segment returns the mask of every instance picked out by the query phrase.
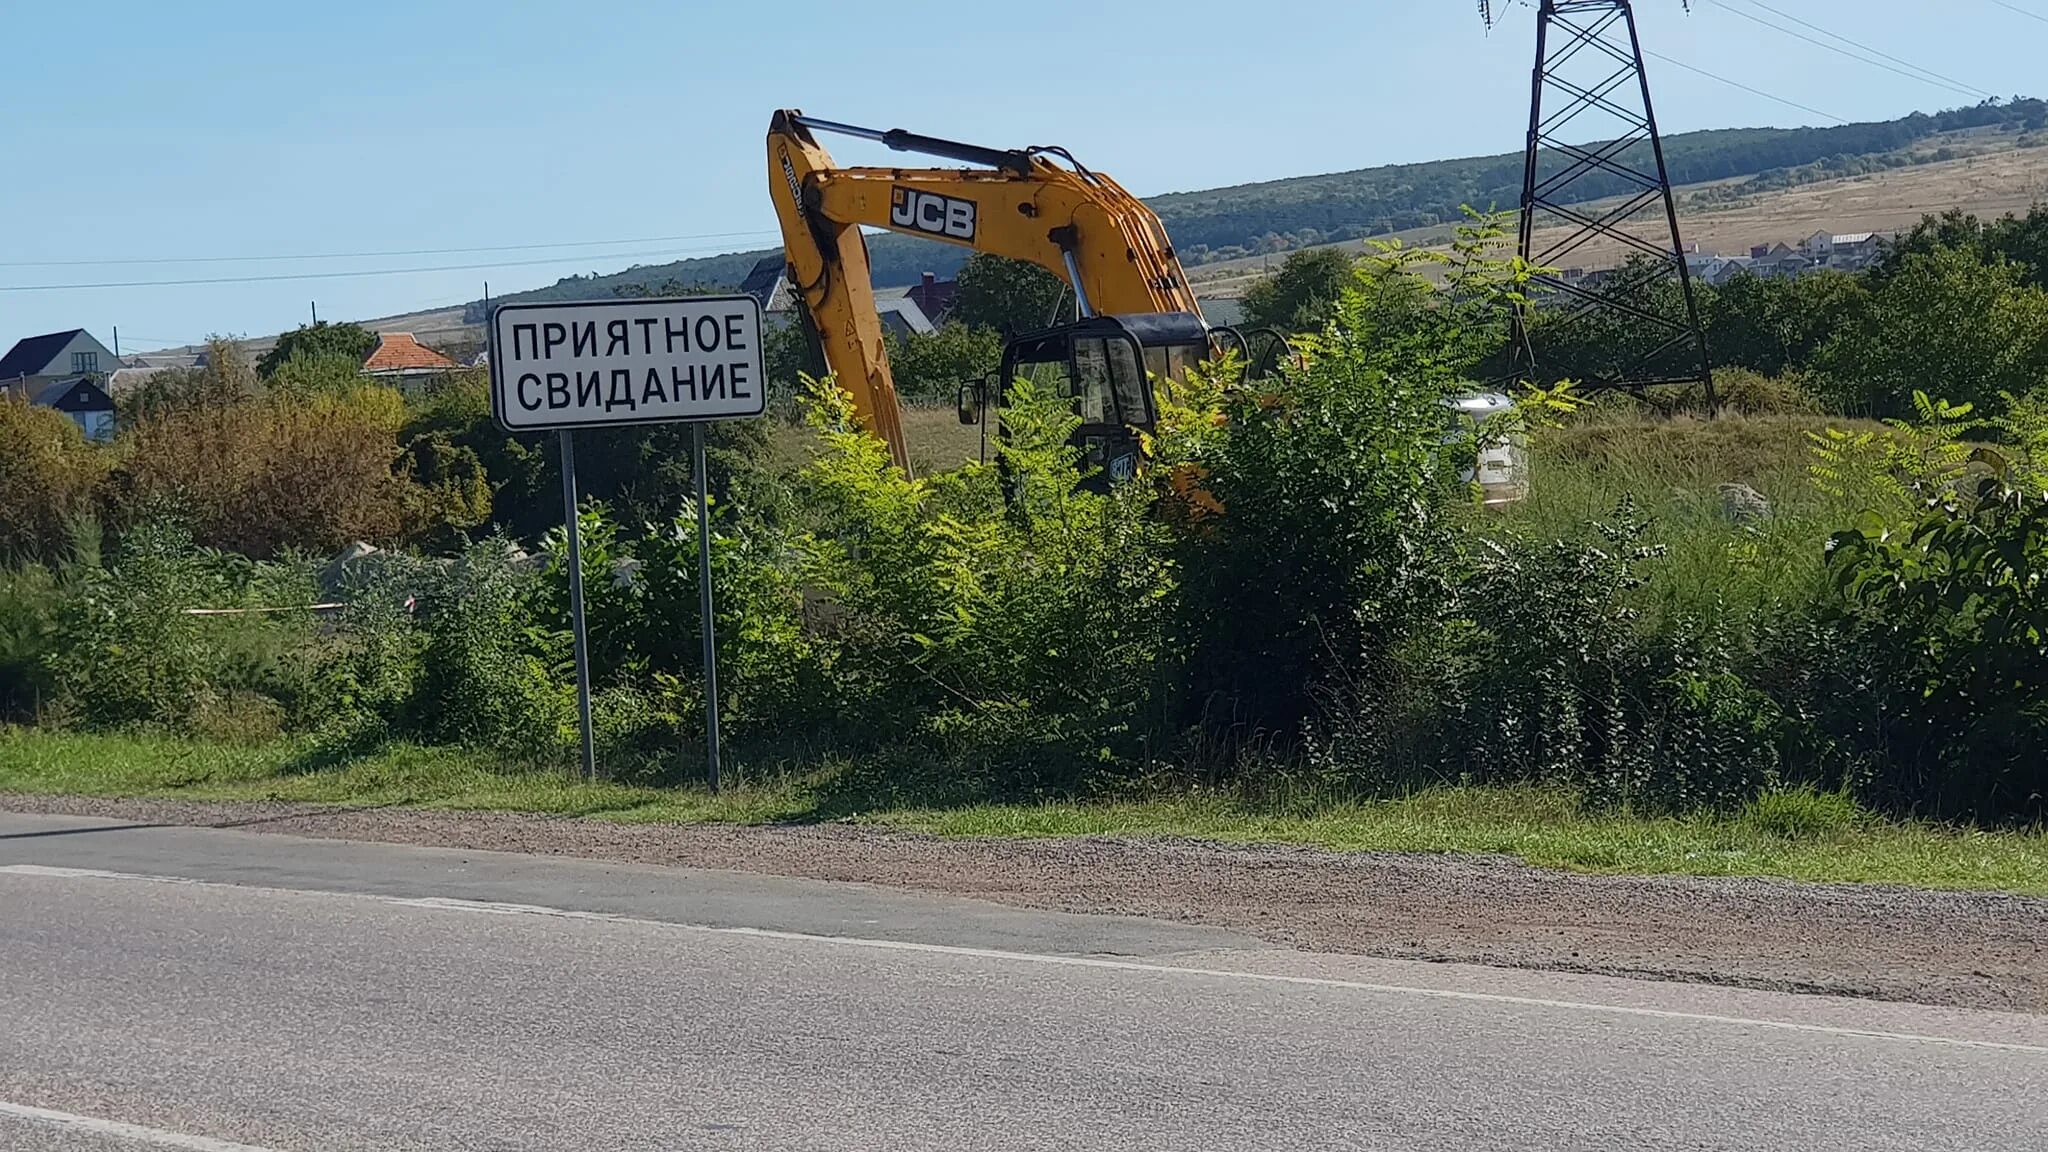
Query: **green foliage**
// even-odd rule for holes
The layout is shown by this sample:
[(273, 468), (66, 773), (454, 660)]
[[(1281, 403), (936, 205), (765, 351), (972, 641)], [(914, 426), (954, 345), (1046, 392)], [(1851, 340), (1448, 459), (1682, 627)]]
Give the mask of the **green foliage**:
[(423, 718), (413, 714), (413, 699), (421, 678), (428, 635), (414, 616), (423, 598), (443, 577), (437, 565), (409, 557), (387, 555), (383, 564), (349, 571), (339, 591), (345, 607), (333, 627), (332, 641), (321, 654), (319, 671), (332, 711), (311, 726), (323, 736), (340, 745), (375, 742), (404, 733)]
[(1468, 725), (1460, 729), (1458, 774), (1486, 780), (1561, 780), (1577, 783), (1615, 802), (1665, 811), (1739, 803), (1776, 779), (1777, 706), (1736, 674), (1730, 636), (1693, 618), (1670, 621), (1660, 630), (1643, 629), (1627, 594), (1644, 583), (1643, 569), (1667, 553), (1646, 541), (1649, 526), (1625, 500), (1611, 520), (1597, 525), (1600, 543), (1494, 544), (1480, 558), (1462, 607), (1475, 629), (1465, 640), (1472, 678), (1452, 695), (1466, 711)]
[(1337, 248), (1316, 248), (1290, 254), (1278, 271), (1254, 283), (1243, 295), (1246, 327), (1273, 327), (1289, 333), (1319, 332), (1329, 319), (1342, 292), (1350, 285), (1354, 274), (1354, 259)]
[(951, 320), (930, 334), (913, 333), (900, 339), (892, 332), (885, 333), (888, 358), (897, 391), (904, 399), (914, 401), (951, 400), (962, 383), (977, 383), (1000, 367), (1004, 348), (1003, 338), (994, 328), (972, 327)]
[(18, 397), (0, 394), (0, 565), (38, 559), (55, 562), (65, 558), (74, 523), (95, 514), (98, 489), (114, 459), (109, 452), (86, 441), (77, 424), (56, 410), (32, 406)]
[[(464, 372), (412, 397), (396, 440), (408, 447), (399, 462), (400, 473), (417, 486), (411, 497), (425, 510), (413, 516), (410, 536), (436, 546), (452, 546), (455, 530), (490, 525), (521, 540), (535, 541), (563, 522), (558, 441), (554, 435), (512, 435), (499, 428), (491, 414), (487, 378), (480, 372)], [(616, 510), (619, 521), (634, 528), (667, 523), (681, 513), (691, 490), (690, 428), (683, 424), (587, 430), (577, 433), (578, 494)], [(781, 498), (776, 480), (764, 466), (769, 430), (762, 421), (728, 421), (706, 428), (708, 467), (714, 493), (721, 499), (768, 507)]]
[(2037, 288), (2048, 288), (2048, 206), (2035, 205), (2022, 217), (2010, 213), (1988, 223), (1954, 208), (1937, 217), (1927, 215), (1916, 227), (1888, 244), (1878, 264), (1872, 270), (1872, 278), (1882, 281), (1898, 274), (1913, 256), (1931, 256), (1942, 250), (1963, 250), (1972, 252), (1984, 263), (2008, 262), (2022, 267), (2026, 282)]
[(1821, 271), (1791, 278), (1765, 278), (1742, 274), (1717, 287), (1696, 283), (1695, 290), (1710, 348), (1717, 364), (1747, 368), (1770, 378), (1808, 369), (1821, 348), (1841, 330), (1861, 324), (1870, 296), (1863, 277), (1835, 271)]
[[(1479, 224), (1447, 255), (1386, 248), (1367, 258), (1322, 335), (1302, 340), (1306, 364), (1259, 395), (1241, 388), (1225, 391), (1223, 435), (1205, 435), (1188, 457), (1207, 474), (1206, 485), (1227, 512), (1193, 540), (1183, 564), (1189, 591), (1184, 608), (1193, 642), (1191, 706), (1248, 734), (1290, 734), (1306, 719), (1313, 694), (1327, 685), (1366, 679), (1387, 645), (1415, 620), (1429, 617), (1448, 594), (1456, 551), (1457, 515), (1472, 499), (1459, 477), (1475, 446), (1452, 435), (1443, 401), (1465, 388), (1480, 360), (1498, 342), (1505, 298), (1519, 288), (1520, 266), (1488, 255), (1499, 233)], [(1422, 270), (1440, 266), (1449, 284), (1437, 290)]]
[(303, 350), (273, 368), (265, 378), (269, 393), (303, 399), (317, 395), (346, 394), (365, 383), (360, 371), (362, 359), (335, 352), (318, 352)]
[(1049, 327), (1072, 317), (1074, 305), (1071, 291), (1063, 279), (1034, 264), (986, 253), (974, 253), (958, 272), (958, 294), (950, 318), (971, 328), (992, 329), (1006, 338)]
[(12, 568), (0, 567), (0, 725), (34, 719), (46, 703), (54, 700), (57, 686), (50, 669), (60, 638), (59, 624), (66, 591), (51, 570), (38, 564)]
[(377, 346), (378, 336), (355, 323), (316, 321), (282, 334), (271, 348), (256, 363), (256, 372), (266, 380), (274, 379), (283, 367), (295, 359), (321, 360), (337, 359), (359, 366)]
[(198, 548), (177, 516), (155, 511), (125, 533), (108, 567), (82, 565), (66, 575), (66, 595), (46, 664), (67, 715), (83, 726), (98, 729), (141, 727), (177, 733), (256, 739), (275, 736), (284, 725), (306, 723), (326, 710), (316, 672), (316, 635), (307, 609), (314, 599), (310, 568), (299, 562), (264, 563)]
[(771, 407), (780, 415), (788, 419), (800, 419), (796, 403), (803, 391), (802, 378), (806, 375), (816, 376), (825, 373), (822, 355), (811, 334), (807, 310), (799, 303), (790, 319), (781, 323), (766, 322), (763, 331), (764, 371), (768, 380), (768, 396)]
[(118, 511), (125, 518), (170, 499), (180, 503), (199, 542), (265, 559), (291, 547), (329, 553), (356, 539), (390, 543), (401, 538), (416, 485), (393, 467), (401, 453), (395, 437), (403, 417), (403, 403), (394, 390), (365, 383), (344, 392), (299, 397), (272, 395), (237, 402), (173, 407), (144, 418), (122, 435), (122, 461), (115, 478)]
[[(560, 763), (574, 741), (573, 651), (566, 634), (534, 626), (531, 604), (539, 585), (532, 572), (514, 564), (510, 541), (496, 536), (469, 546), (415, 597), (421, 638), (417, 679), (405, 708), (408, 729), (429, 740), (489, 749), (525, 764)], [(381, 642), (403, 649), (398, 640)]]
[(123, 426), (196, 409), (227, 407), (252, 400), (264, 393), (264, 383), (248, 361), (237, 342), (222, 336), (210, 337), (200, 367), (158, 370), (139, 386), (116, 397), (118, 417)]
[(138, 525), (124, 537), (119, 555), (109, 568), (83, 572), (77, 594), (67, 602), (60, 624), (60, 642), (50, 656), (51, 673), (84, 726), (99, 728), (144, 725), (176, 731), (187, 730), (213, 691), (211, 654), (202, 642), (200, 622), (186, 610), (208, 606), (216, 587), (183, 528), (168, 519), (155, 519)]
[(2017, 490), (1988, 478), (1967, 493), (1936, 492), (1926, 510), (1902, 532), (1841, 532), (1830, 545), (1841, 621), (1872, 675), (1866, 689), (1874, 699), (1851, 738), (1877, 753), (1866, 762), (1864, 789), (1887, 805), (1945, 818), (2038, 822), (2048, 815), (2048, 704), (2048, 503), (2040, 493)]
[(2026, 284), (2022, 268), (1996, 259), (1990, 263), (1968, 248), (1908, 254), (1874, 292), (1860, 322), (1840, 329), (1818, 352), (1814, 367), (1831, 411), (1882, 416), (1905, 416), (1914, 393), (1925, 390), (1986, 409), (2004, 393), (2023, 394), (2048, 381), (2048, 292)]

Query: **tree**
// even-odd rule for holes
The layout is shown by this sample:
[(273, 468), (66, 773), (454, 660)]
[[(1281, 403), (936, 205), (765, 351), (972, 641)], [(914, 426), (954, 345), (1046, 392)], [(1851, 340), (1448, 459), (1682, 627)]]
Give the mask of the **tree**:
[(969, 258), (958, 277), (959, 293), (950, 318), (966, 326), (990, 328), (1007, 337), (1052, 326), (1072, 314), (1072, 293), (1060, 278), (1034, 264), (980, 252)]
[(1717, 288), (1697, 283), (1695, 289), (1712, 356), (1717, 366), (1742, 367), (1770, 376), (1806, 369), (1820, 347), (1839, 331), (1859, 324), (1870, 295), (1862, 278), (1842, 272), (1822, 271), (1794, 278), (1762, 278), (1745, 274), (1735, 276)]
[(75, 521), (93, 514), (95, 493), (113, 459), (107, 451), (86, 441), (77, 423), (51, 408), (37, 407), (18, 397), (0, 390), (0, 567), (27, 559), (58, 560)]
[(1819, 351), (1815, 365), (1833, 408), (1879, 416), (1910, 415), (1914, 391), (1926, 391), (1989, 413), (2002, 409), (2001, 394), (2025, 394), (2048, 379), (2048, 293), (2025, 282), (2025, 268), (1995, 256), (1988, 261), (1972, 249), (1943, 248), (1905, 255), (1895, 273), (1872, 292), (1862, 323), (1839, 328)]
[(317, 321), (310, 325), (303, 325), (280, 336), (274, 346), (257, 361), (256, 370), (266, 380), (273, 376), (281, 366), (298, 356), (343, 356), (360, 364), (377, 345), (378, 336), (354, 323), (333, 323)]
[(390, 545), (402, 539), (408, 507), (418, 503), (417, 482), (394, 467), (402, 453), (396, 435), (404, 418), (403, 401), (393, 389), (363, 384), (349, 393), (325, 393), (306, 398), (275, 394), (236, 403), (175, 408), (140, 421), (122, 437), (123, 460), (112, 477), (117, 508), (131, 519), (145, 519), (149, 509), (173, 502), (184, 512), (199, 543), (264, 559), (293, 548), (326, 553), (357, 539)]
[(209, 338), (203, 363), (196, 367), (167, 369), (152, 374), (145, 383), (116, 397), (120, 423), (127, 425), (182, 409), (231, 405), (253, 398), (263, 391), (263, 384), (235, 341), (219, 336)]
[(1248, 327), (1273, 327), (1289, 332), (1319, 331), (1330, 318), (1338, 298), (1354, 280), (1354, 258), (1337, 248), (1328, 247), (1297, 251), (1288, 255), (1279, 271), (1255, 283), (1243, 296)]
[(887, 335), (887, 351), (895, 385), (900, 395), (909, 399), (950, 399), (962, 382), (977, 381), (1000, 367), (1004, 341), (996, 331), (950, 321), (932, 333), (897, 338), (892, 332)]
[(688, 282), (672, 277), (655, 284), (624, 283), (613, 286), (613, 295), (622, 298), (648, 298), (720, 295), (730, 294), (733, 290), (724, 286), (699, 282)]

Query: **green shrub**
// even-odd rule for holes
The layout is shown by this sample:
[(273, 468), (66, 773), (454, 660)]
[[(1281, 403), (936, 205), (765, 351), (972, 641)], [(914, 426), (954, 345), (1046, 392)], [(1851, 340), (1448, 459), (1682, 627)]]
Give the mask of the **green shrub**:
[(576, 719), (572, 652), (567, 635), (535, 627), (531, 604), (539, 581), (513, 563), (511, 541), (496, 536), (470, 546), (423, 590), (417, 601), (422, 633), (418, 677), (405, 711), (407, 729), (428, 740), (489, 749), (525, 763), (560, 763), (573, 745)]
[(1751, 830), (1786, 839), (1818, 839), (1851, 831), (1865, 820), (1865, 814), (1852, 798), (1840, 792), (1819, 792), (1808, 786), (1795, 789), (1770, 791), (1761, 794), (1742, 807), (1739, 817), (1740, 823)]
[(2048, 813), (2048, 638), (2048, 499), (1986, 478), (1970, 492), (1940, 492), (1906, 529), (1875, 528), (1841, 532), (1831, 544), (1837, 616), (1863, 670), (1859, 707), (1842, 713), (1846, 737), (1868, 752), (1860, 788), (1882, 807), (1945, 818), (2037, 821)]
[[(1414, 621), (1434, 618), (1451, 596), (1462, 518), (1473, 498), (1459, 477), (1475, 446), (1449, 438), (1443, 400), (1464, 388), (1498, 340), (1518, 271), (1488, 255), (1498, 238), (1489, 228), (1468, 229), (1451, 258), (1386, 248), (1365, 260), (1322, 334), (1303, 341), (1304, 367), (1260, 389), (1226, 388), (1220, 428), (1195, 418), (1181, 436), (1191, 444), (1164, 444), (1165, 463), (1189, 462), (1207, 476), (1204, 484), (1225, 511), (1191, 532), (1178, 560), (1186, 585), (1180, 623), (1191, 649), (1186, 697), (1190, 722), (1238, 730), (1254, 741), (1292, 738), (1311, 714), (1316, 693), (1371, 677), (1389, 647)], [(1422, 272), (1439, 269), (1450, 283), (1441, 291)]]
[(0, 568), (0, 724), (33, 719), (53, 697), (57, 686), (50, 669), (59, 641), (64, 590), (51, 570), (37, 564), (16, 568)]
[(352, 541), (395, 542), (405, 527), (411, 481), (392, 467), (401, 453), (396, 438), (403, 405), (394, 390), (366, 385), (345, 393), (318, 393), (306, 398), (283, 395), (229, 403), (178, 407), (138, 422), (123, 437), (124, 458), (118, 477), (123, 506), (132, 512), (175, 498), (185, 510), (198, 542), (264, 559), (296, 547), (329, 554)]
[(183, 526), (165, 518), (151, 518), (127, 532), (110, 567), (83, 571), (76, 594), (64, 605), (57, 645), (49, 658), (53, 678), (83, 725), (96, 728), (142, 726), (185, 732), (214, 690), (215, 654), (203, 641), (201, 621), (187, 609), (209, 607), (220, 582), (206, 569)]
[(333, 711), (313, 727), (322, 737), (340, 745), (367, 744), (406, 732), (413, 696), (422, 671), (421, 662), (427, 639), (412, 617), (417, 595), (429, 587), (423, 565), (400, 562), (350, 576), (341, 592), (345, 607), (321, 656), (320, 674)]
[(52, 564), (68, 560), (75, 524), (95, 513), (97, 491), (114, 459), (109, 449), (88, 443), (78, 425), (54, 409), (35, 407), (13, 394), (0, 389), (0, 566), (38, 559)]
[(905, 400), (951, 400), (963, 383), (977, 383), (1000, 367), (1004, 348), (1003, 337), (994, 329), (949, 322), (929, 334), (914, 333), (900, 338), (892, 332), (885, 333), (888, 359), (898, 392)]

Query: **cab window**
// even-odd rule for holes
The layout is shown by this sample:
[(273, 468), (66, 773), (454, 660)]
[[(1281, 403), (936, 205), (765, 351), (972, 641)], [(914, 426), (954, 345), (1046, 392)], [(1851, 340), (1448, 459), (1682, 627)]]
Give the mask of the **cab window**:
[(1015, 350), (1014, 375), (1028, 381), (1041, 390), (1054, 395), (1073, 396), (1073, 381), (1069, 360), (1069, 346), (1066, 340), (1059, 338), (1048, 338), (1020, 346)]
[(1079, 338), (1073, 344), (1075, 372), (1073, 396), (1078, 403), (1078, 412), (1084, 425), (1097, 425), (1117, 423), (1108, 341), (1101, 338)]

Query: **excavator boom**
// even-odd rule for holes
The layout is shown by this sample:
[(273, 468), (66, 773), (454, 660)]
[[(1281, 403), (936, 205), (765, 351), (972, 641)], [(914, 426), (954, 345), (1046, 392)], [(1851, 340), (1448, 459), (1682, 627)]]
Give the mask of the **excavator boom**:
[[(853, 400), (856, 413), (888, 444), (899, 467), (909, 466), (897, 399), (886, 357), (862, 227), (918, 236), (1037, 264), (1073, 285), (1080, 316), (1185, 312), (1199, 321), (1201, 312), (1162, 225), (1154, 213), (1109, 177), (1086, 169), (1057, 149), (998, 150), (904, 132), (858, 128), (783, 110), (774, 114), (767, 139), (771, 194), (780, 221), (792, 284), (809, 310), (828, 365)], [(894, 148), (977, 164), (979, 168), (839, 168), (816, 139), (816, 132), (834, 132), (874, 140)]]

